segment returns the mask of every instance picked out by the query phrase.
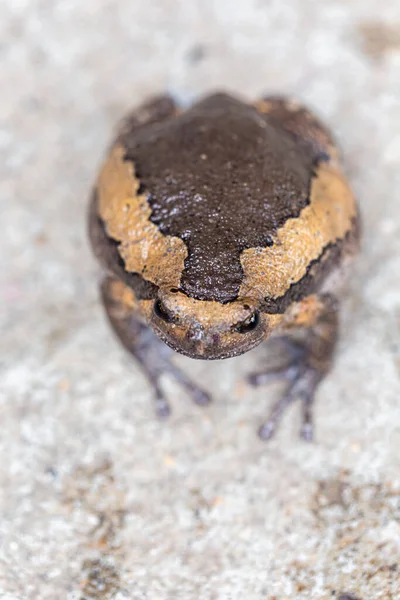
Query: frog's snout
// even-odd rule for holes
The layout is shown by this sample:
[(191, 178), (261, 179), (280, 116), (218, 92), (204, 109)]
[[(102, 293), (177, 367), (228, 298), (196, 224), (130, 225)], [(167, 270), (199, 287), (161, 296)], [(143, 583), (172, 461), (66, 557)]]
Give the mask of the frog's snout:
[(194, 353), (200, 356), (207, 353), (212, 349), (216, 350), (221, 343), (221, 339), (219, 334), (214, 332), (208, 332), (202, 327), (198, 327), (196, 328), (192, 328), (188, 330), (185, 336), (186, 340), (189, 345), (193, 347)]

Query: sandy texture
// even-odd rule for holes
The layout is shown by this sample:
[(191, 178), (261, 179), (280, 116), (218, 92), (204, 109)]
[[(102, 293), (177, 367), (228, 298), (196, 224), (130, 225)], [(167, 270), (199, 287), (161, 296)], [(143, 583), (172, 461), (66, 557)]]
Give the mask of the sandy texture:
[[(0, 153), (1, 234), (0, 239), (1, 470), (0, 600), (240, 600), (328, 600), (350, 592), (363, 600), (400, 599), (400, 102), (400, 6), (398, 0), (290, 0), (284, 1), (138, 0), (3, 0), (0, 5)], [(235, 91), (247, 98), (277, 91), (293, 95), (313, 106), (332, 128), (342, 144), (349, 176), (362, 206), (365, 245), (343, 311), (343, 333), (334, 370), (321, 387), (316, 410), (317, 438), (312, 446), (298, 440), (299, 406), (293, 406), (275, 440), (263, 444), (254, 432), (279, 391), (279, 385), (254, 391), (244, 383), (244, 375), (263, 360), (262, 348), (241, 358), (210, 364), (177, 358), (186, 371), (213, 390), (215, 403), (206, 409), (195, 408), (173, 382), (166, 381), (175, 413), (166, 425), (154, 420), (149, 385), (111, 335), (99, 304), (96, 286), (98, 272), (86, 240), (85, 217), (88, 194), (113, 127), (126, 110), (150, 95), (167, 89), (184, 104), (215, 87)]]

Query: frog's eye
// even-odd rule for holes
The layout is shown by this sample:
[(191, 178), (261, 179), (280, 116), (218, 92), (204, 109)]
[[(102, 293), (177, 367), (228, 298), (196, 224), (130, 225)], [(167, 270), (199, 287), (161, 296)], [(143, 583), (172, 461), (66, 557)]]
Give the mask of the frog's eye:
[(260, 320), (259, 312), (255, 312), (249, 316), (246, 320), (239, 324), (235, 327), (235, 330), (240, 333), (247, 333), (254, 330), (259, 324)]
[(164, 307), (160, 299), (157, 299), (154, 304), (154, 305), (153, 309), (156, 316), (160, 319), (166, 322), (171, 322), (172, 320), (171, 316), (168, 313)]

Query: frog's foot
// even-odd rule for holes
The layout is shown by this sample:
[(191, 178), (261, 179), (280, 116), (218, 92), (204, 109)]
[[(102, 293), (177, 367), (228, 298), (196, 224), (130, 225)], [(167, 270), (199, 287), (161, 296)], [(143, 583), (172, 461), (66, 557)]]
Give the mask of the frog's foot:
[(285, 343), (290, 345), (291, 362), (287, 365), (264, 371), (251, 374), (248, 379), (253, 386), (258, 386), (276, 380), (282, 380), (286, 382), (287, 386), (284, 393), (274, 406), (267, 421), (263, 423), (259, 430), (259, 436), (264, 440), (270, 439), (274, 434), (280, 422), (287, 407), (297, 400), (302, 401), (303, 415), (303, 420), (300, 432), (301, 437), (309, 442), (313, 440), (312, 407), (316, 390), (324, 374), (321, 370), (309, 364), (309, 353), (305, 346), (289, 342), (286, 338)]
[(204, 406), (210, 403), (211, 399), (209, 395), (192, 381), (187, 375), (174, 365), (171, 359), (173, 351), (167, 346), (141, 321), (139, 312), (131, 300), (130, 290), (120, 281), (112, 277), (106, 277), (101, 285), (102, 300), (108, 317), (117, 335), (126, 349), (134, 356), (153, 389), (155, 402), (155, 410), (158, 417), (164, 419), (169, 416), (171, 410), (161, 385), (161, 378), (165, 375), (170, 375), (185, 389), (196, 404)]
[[(298, 305), (292, 315), (292, 322), (287, 322), (288, 333), (274, 339), (284, 344), (287, 354), (287, 360), (283, 367), (271, 368), (249, 376), (250, 384), (259, 385), (273, 380), (280, 379), (286, 381), (286, 390), (280, 399), (273, 408), (268, 420), (261, 427), (259, 431), (260, 437), (265, 440), (270, 439), (276, 430), (287, 407), (297, 399), (301, 400), (303, 411), (303, 420), (300, 432), (302, 438), (308, 441), (313, 440), (312, 407), (316, 391), (320, 382), (329, 371), (337, 338), (338, 326), (338, 318), (337, 301), (333, 296), (327, 295), (315, 296), (316, 305), (310, 304), (311, 297), (305, 299), (303, 306)], [(290, 323), (296, 327), (291, 328)]]
[(194, 382), (170, 360), (172, 356), (173, 352), (162, 342), (146, 327), (131, 319), (130, 333), (136, 328), (135, 340), (136, 344), (132, 343), (133, 337), (130, 338), (130, 350), (135, 357), (153, 389), (155, 402), (155, 411), (157, 416), (162, 419), (167, 418), (171, 412), (170, 406), (162, 387), (161, 380), (164, 375), (171, 376), (187, 393), (194, 403), (200, 406), (207, 406), (211, 401), (210, 396), (199, 386)]

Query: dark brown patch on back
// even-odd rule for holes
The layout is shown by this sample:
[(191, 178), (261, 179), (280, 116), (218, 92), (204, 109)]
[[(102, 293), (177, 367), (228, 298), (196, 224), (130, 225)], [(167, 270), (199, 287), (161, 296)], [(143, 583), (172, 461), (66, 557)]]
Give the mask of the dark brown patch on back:
[(119, 134), (122, 136), (127, 133), (131, 133), (147, 126), (164, 120), (175, 115), (177, 111), (176, 105), (173, 99), (169, 96), (159, 96), (151, 99), (147, 102), (134, 110), (123, 119), (120, 125)]
[(255, 107), (270, 121), (281, 127), (294, 137), (299, 144), (303, 146), (311, 146), (314, 155), (322, 160), (336, 158), (338, 154), (337, 145), (331, 133), (317, 117), (304, 106), (294, 101), (284, 97), (278, 96), (267, 96), (255, 103)]
[(290, 218), (298, 216), (309, 200), (309, 192), (315, 156), (311, 148), (301, 148), (293, 138), (265, 115), (260, 115), (256, 109), (224, 95), (220, 94), (208, 98), (178, 117), (123, 135), (122, 140), (127, 149), (126, 158), (135, 162), (136, 171), (152, 209), (151, 219), (164, 235), (181, 237), (189, 250), (181, 280), (181, 290), (190, 296), (202, 300), (231, 301), (237, 298), (243, 274), (240, 258), (241, 252), (247, 248), (272, 245), (272, 234)]

